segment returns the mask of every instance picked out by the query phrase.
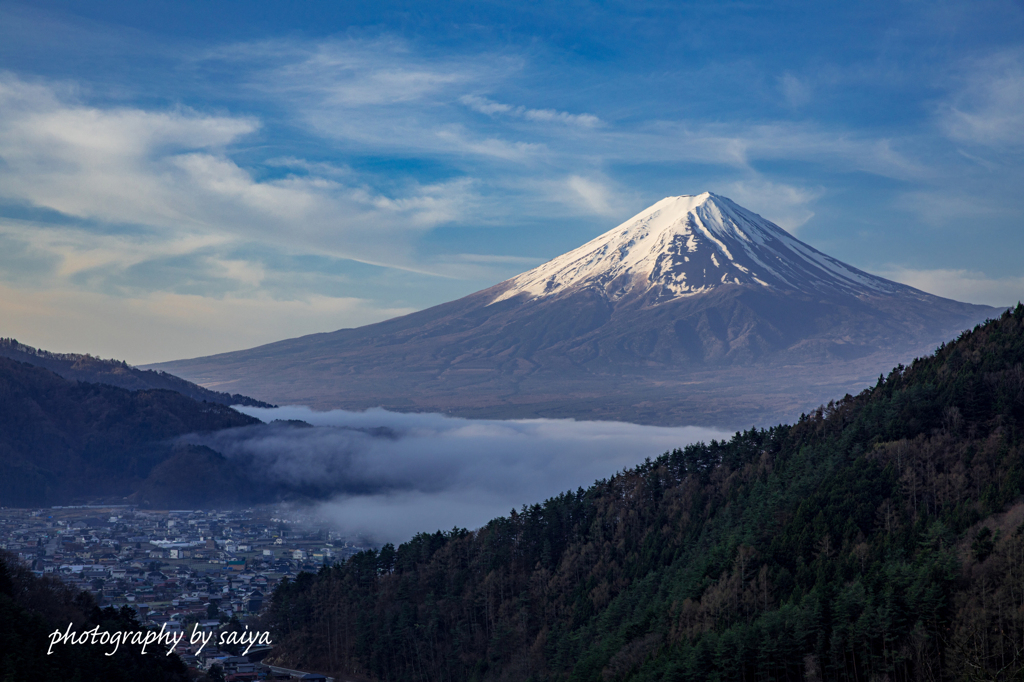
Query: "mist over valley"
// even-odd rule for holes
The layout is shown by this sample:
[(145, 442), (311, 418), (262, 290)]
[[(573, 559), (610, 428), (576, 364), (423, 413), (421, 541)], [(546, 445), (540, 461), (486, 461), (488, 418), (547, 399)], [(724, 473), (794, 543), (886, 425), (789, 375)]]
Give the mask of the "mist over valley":
[[(590, 422), (567, 419), (515, 420), (472, 420), (436, 414), (404, 414), (382, 410), (317, 412), (303, 407), (290, 406), (271, 409), (244, 407), (238, 410), (270, 423), (186, 437), (187, 442), (208, 446), (282, 496), (316, 505), (319, 514), (332, 519), (343, 532), (364, 536), (377, 543), (402, 542), (418, 532), (461, 527), (472, 529), (525, 504), (533, 504), (563, 492), (588, 486), (619, 471), (697, 441), (726, 440), (733, 434), (702, 427), (656, 427), (617, 422)], [(302, 420), (300, 424), (273, 420)]]

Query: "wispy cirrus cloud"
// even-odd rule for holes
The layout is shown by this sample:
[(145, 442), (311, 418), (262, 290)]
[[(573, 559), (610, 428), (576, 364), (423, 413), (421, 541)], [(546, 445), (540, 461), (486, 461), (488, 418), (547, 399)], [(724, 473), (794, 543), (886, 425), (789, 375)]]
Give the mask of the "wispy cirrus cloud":
[(569, 201), (579, 206), (588, 213), (611, 217), (621, 217), (622, 209), (616, 192), (611, 189), (607, 180), (599, 178), (571, 175), (565, 182), (568, 189)]
[(371, 39), (348, 38), (313, 41), (283, 39), (236, 43), (216, 47), (193, 56), (194, 63), (223, 63), (242, 71), (241, 87), (273, 96), (282, 95), (306, 104), (327, 105), (350, 109), (398, 105), (427, 101), (442, 101), (451, 97), (462, 88), (506, 73), (520, 64), (517, 60), (494, 55), (485, 61), (477, 56), (443, 56), (430, 58), (416, 52), (409, 43), (393, 37), (382, 36)]
[(578, 126), (586, 128), (595, 128), (604, 124), (597, 116), (585, 113), (577, 114), (551, 109), (534, 109), (519, 105), (515, 106), (494, 101), (478, 95), (464, 95), (458, 99), (464, 105), (475, 111), (489, 116), (502, 115), (538, 122), (549, 123), (553, 122), (573, 126)]
[(805, 80), (798, 77), (792, 73), (788, 72), (779, 77), (779, 88), (787, 104), (792, 107), (797, 108), (805, 105), (811, 101), (812, 93), (811, 88)]
[(1009, 147), (1016, 150), (1024, 144), (1024, 52), (1015, 50), (968, 61), (956, 78), (957, 87), (948, 101), (939, 107), (939, 122), (947, 135), (958, 141), (993, 147)]
[(483, 55), (479, 54), (426, 57), (404, 41), (386, 36), (370, 39), (331, 39), (314, 42), (283, 40), (241, 43), (212, 50), (197, 57), (198, 64), (226, 62), (241, 73), (240, 90), (260, 99), (273, 101), (286, 110), (290, 119), (301, 122), (318, 135), (375, 150), (404, 149), (405, 153), (472, 154), (508, 159), (518, 157), (531, 146), (527, 141), (497, 139), (466, 128), (464, 117), (452, 114), (461, 108), (456, 101), (467, 89), (474, 89), (485, 83), (506, 81), (522, 68), (522, 60), (502, 54)]
[(822, 188), (808, 188), (770, 181), (763, 178), (756, 178), (728, 183), (720, 190), (742, 205), (764, 216), (770, 216), (770, 220), (794, 234), (815, 215), (810, 208), (814, 201), (820, 198), (825, 193)]
[[(320, 135), (372, 148), (442, 155), (457, 166), (477, 169), (476, 156), (482, 161), (532, 163), (530, 174), (545, 166), (564, 176), (569, 167), (582, 176), (583, 167), (596, 171), (610, 163), (650, 163), (690, 161), (744, 167), (759, 161), (788, 159), (821, 163), (841, 159), (866, 172), (900, 178), (925, 174), (928, 168), (900, 149), (899, 140), (812, 121), (769, 120), (735, 121), (661, 118), (656, 110), (623, 124), (604, 120), (598, 114), (504, 101), (479, 94), (482, 87), (499, 89), (528, 77), (529, 61), (510, 52), (481, 52), (444, 57), (425, 57), (410, 44), (390, 37), (370, 40), (330, 40), (312, 44), (281, 41), (241, 44), (212, 51), (202, 59), (227, 60), (242, 70), (245, 87), (279, 101)], [(779, 85), (792, 104), (805, 103), (810, 86), (793, 72), (782, 75)], [(468, 111), (506, 125), (481, 127)], [(529, 128), (514, 124), (525, 121), (543, 125)], [(502, 172), (522, 172), (506, 168)]]

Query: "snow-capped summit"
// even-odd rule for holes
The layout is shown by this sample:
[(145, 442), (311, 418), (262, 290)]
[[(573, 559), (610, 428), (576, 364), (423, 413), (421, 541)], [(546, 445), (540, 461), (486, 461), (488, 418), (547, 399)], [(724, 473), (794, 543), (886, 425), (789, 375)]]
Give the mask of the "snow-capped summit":
[(749, 285), (792, 290), (841, 292), (856, 295), (894, 293), (907, 288), (864, 272), (820, 252), (797, 239), (778, 226), (724, 197), (707, 192), (697, 195), (667, 197), (595, 239), (536, 268), (512, 278), (493, 303), (525, 294), (528, 299), (562, 295), (588, 287), (600, 291), (611, 300), (640, 295), (655, 303), (704, 293), (726, 284)]

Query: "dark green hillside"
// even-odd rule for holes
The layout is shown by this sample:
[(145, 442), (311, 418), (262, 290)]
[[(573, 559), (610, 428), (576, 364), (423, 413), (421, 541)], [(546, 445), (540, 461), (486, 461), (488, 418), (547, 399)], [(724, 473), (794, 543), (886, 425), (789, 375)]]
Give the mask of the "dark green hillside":
[(199, 402), (170, 390), (131, 391), (107, 385), (68, 381), (44, 369), (0, 357), (0, 506), (34, 506), (71, 503), (77, 500), (127, 496), (149, 475), (151, 469), (169, 456), (168, 440), (184, 434), (259, 423), (254, 419), (219, 404)]
[(387, 546), (277, 588), (269, 618), (283, 663), (382, 680), (652, 680), (953, 680), (1020, 679), (1024, 663), (1024, 306), (1019, 306), (907, 367), (900, 366), (857, 397), (846, 396), (789, 425), (737, 433), (730, 442), (691, 445), (579, 490), (494, 520), (480, 530), (422, 534), (397, 549)]

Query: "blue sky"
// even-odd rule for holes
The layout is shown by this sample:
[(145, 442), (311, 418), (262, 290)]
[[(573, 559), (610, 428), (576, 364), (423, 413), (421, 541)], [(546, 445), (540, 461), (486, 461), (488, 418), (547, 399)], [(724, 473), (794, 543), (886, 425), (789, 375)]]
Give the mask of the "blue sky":
[(997, 305), (1024, 299), (1024, 2), (711, 3), (530, 3), (178, 2), (0, 3), (0, 334), (52, 350), (87, 352), (141, 363), (214, 353), (308, 333), (368, 323), (466, 295), (539, 264), (608, 230), (664, 196), (714, 191), (755, 210), (814, 246), (855, 266), (949, 297)]

